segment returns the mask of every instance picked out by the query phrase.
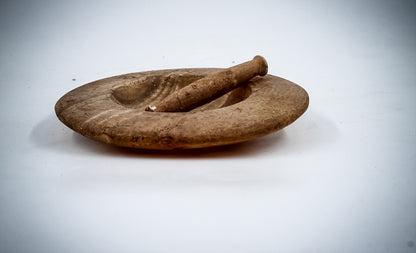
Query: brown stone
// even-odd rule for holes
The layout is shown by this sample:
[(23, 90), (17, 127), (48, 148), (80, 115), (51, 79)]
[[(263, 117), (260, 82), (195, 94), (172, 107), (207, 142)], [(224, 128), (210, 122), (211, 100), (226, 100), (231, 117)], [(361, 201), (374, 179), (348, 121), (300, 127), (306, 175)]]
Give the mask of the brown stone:
[(147, 111), (164, 112), (184, 112), (189, 111), (205, 104), (225, 94), (241, 85), (245, 84), (250, 79), (258, 75), (265, 76), (268, 70), (268, 65), (265, 59), (260, 56), (255, 56), (253, 60), (225, 69), (206, 76), (196, 81), (169, 95), (157, 104), (149, 105), (146, 109)]
[(91, 139), (120, 146), (145, 149), (158, 149), (162, 150), (188, 148), (198, 148), (230, 144), (241, 142), (265, 135), (278, 130), (290, 124), (305, 112), (308, 106), (309, 99), (305, 90), (299, 86), (289, 81), (272, 75), (258, 76), (253, 78), (237, 88), (210, 102), (187, 112), (151, 112), (143, 110), (149, 105), (157, 104), (169, 95), (190, 84), (195, 81), (224, 69), (172, 69), (134, 73), (117, 76), (95, 81), (75, 89), (65, 95), (56, 103), (55, 110), (58, 118), (71, 129)]

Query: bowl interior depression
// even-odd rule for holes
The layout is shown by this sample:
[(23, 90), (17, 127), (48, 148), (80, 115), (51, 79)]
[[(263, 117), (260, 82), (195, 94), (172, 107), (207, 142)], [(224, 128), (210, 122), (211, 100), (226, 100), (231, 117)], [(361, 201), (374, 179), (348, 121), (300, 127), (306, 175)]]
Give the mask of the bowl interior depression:
[[(113, 99), (118, 103), (126, 107), (139, 110), (143, 110), (148, 105), (157, 103), (172, 93), (204, 77), (206, 75), (184, 74), (180, 75), (174, 74), (168, 75), (148, 75), (129, 82), (119, 87), (115, 88), (112, 92)], [(244, 100), (251, 95), (251, 90), (249, 85), (245, 84), (214, 100), (193, 110), (194, 111), (209, 110), (221, 108), (235, 104)]]

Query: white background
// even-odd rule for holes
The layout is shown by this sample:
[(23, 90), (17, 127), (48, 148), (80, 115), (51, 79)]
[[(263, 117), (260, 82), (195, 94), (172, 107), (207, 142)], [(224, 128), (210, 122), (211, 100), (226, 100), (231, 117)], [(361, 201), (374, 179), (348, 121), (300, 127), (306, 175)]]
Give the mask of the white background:
[[(0, 104), (0, 252), (369, 252), (416, 252), (416, 245), (416, 4), (412, 1), (329, 1), (318, 1), (4, 1), (0, 5)], [(249, 60), (258, 53), (268, 60), (270, 73), (300, 84), (310, 95), (309, 110), (292, 125), (274, 134), (243, 144), (210, 149), (178, 152), (158, 152), (125, 150), (90, 141), (66, 128), (54, 115), (54, 104), (65, 93), (88, 82), (115, 75), (156, 69), (195, 67), (226, 67)]]

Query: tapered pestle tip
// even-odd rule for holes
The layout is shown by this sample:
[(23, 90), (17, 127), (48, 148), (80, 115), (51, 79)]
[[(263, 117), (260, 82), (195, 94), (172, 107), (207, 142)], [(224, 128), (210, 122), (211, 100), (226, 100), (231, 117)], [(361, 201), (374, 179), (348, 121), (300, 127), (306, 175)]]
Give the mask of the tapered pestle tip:
[(156, 108), (156, 106), (148, 105), (145, 109), (145, 111), (149, 111), (152, 112), (156, 111), (157, 106)]

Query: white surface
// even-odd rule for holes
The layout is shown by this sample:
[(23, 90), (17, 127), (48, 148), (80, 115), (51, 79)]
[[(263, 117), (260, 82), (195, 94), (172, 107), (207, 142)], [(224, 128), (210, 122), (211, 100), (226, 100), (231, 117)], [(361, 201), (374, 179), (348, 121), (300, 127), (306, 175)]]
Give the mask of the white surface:
[[(110, 1), (106, 2), (90, 1), (1, 1), (0, 12), (1, 155), (0, 182), (0, 252), (416, 252), (416, 134), (415, 130), (416, 52), (415, 4), (410, 1), (357, 1), (211, 1), (207, 2), (187, 1)], [(269, 73), (280, 76), (302, 85), (310, 94), (310, 108), (300, 119), (282, 131), (251, 142), (208, 150), (171, 153), (126, 151), (93, 142), (75, 134), (56, 119), (53, 108), (56, 101), (70, 90), (91, 81), (114, 75), (148, 70), (189, 67), (227, 67), (250, 59), (257, 54), (265, 56), (269, 63)]]

